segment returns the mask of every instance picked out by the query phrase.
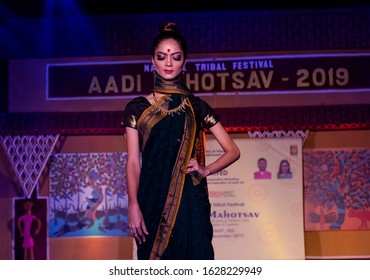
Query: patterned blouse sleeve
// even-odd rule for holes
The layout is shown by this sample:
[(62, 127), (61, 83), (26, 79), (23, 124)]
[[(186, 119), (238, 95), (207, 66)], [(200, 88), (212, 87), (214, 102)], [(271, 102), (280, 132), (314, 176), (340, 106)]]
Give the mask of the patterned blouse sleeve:
[(196, 117), (201, 124), (202, 128), (209, 129), (220, 121), (220, 119), (219, 115), (215, 112), (213, 108), (209, 106), (209, 104), (200, 98), (199, 97), (191, 96), (190, 100), (193, 106), (196, 116)]
[(141, 98), (135, 98), (127, 104), (123, 113), (121, 124), (122, 127), (130, 127), (136, 129), (137, 129), (137, 121), (140, 116), (140, 109), (142, 102)]

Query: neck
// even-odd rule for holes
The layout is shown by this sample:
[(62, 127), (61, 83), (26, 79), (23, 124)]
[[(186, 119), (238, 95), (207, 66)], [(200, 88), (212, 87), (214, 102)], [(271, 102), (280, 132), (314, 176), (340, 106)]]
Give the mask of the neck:
[(166, 80), (161, 77), (157, 75), (155, 75), (155, 79), (154, 90), (152, 90), (156, 93), (169, 94), (181, 94), (187, 96), (192, 94), (188, 88), (186, 86), (179, 76), (172, 80)]

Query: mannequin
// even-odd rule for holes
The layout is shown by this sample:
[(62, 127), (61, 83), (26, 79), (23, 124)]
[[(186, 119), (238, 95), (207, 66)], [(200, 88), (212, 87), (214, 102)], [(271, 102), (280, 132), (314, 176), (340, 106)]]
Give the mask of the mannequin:
[(32, 222), (36, 222), (35, 234), (37, 235), (39, 233), (41, 226), (41, 222), (39, 218), (32, 214), (31, 210), (33, 205), (34, 204), (30, 201), (28, 200), (23, 203), (23, 207), (26, 211), (26, 213), (20, 217), (18, 219), (17, 223), (21, 238), (23, 238), (23, 242), (22, 246), (24, 250), (23, 252), (24, 254), (24, 259), (26, 260), (28, 259), (33, 260), (34, 258), (34, 241), (31, 234)]

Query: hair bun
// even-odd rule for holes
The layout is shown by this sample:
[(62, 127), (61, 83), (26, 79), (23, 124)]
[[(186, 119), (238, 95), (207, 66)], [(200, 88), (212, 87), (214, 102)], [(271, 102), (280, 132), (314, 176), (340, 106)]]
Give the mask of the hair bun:
[(163, 24), (160, 28), (159, 32), (178, 32), (178, 31), (176, 23), (170, 22)]

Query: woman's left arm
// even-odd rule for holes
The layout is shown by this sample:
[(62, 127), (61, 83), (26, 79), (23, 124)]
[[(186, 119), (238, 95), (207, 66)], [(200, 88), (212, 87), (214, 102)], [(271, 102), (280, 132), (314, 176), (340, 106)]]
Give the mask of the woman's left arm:
[(225, 152), (217, 160), (210, 164), (206, 166), (199, 166), (195, 159), (191, 159), (188, 166), (187, 172), (198, 171), (203, 177), (214, 174), (227, 167), (239, 159), (240, 155), (240, 151), (238, 147), (230, 136), (226, 131), (220, 122), (217, 123), (208, 130), (213, 134), (213, 135), (223, 150)]

